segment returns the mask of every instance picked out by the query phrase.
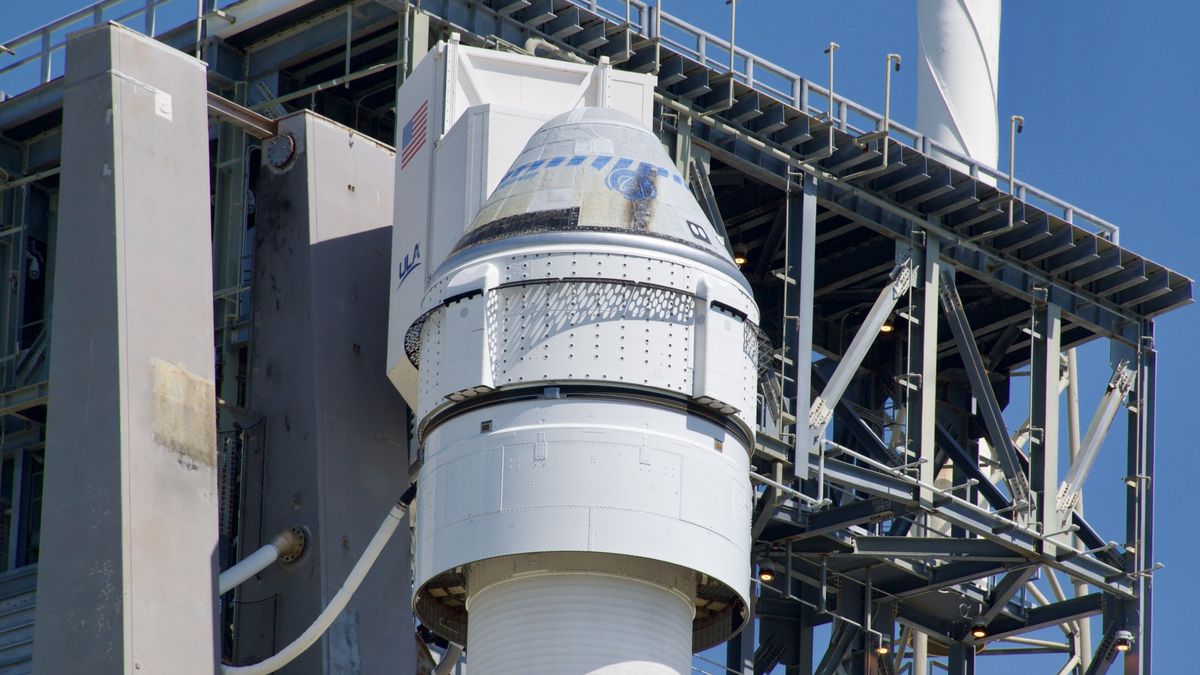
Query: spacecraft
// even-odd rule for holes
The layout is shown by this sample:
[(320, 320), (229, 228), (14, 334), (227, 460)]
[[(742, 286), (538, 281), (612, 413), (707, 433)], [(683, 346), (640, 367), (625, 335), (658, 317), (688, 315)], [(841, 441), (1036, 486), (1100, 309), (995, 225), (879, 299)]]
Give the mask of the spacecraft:
[(423, 623), (449, 640), (468, 645), (472, 669), (482, 673), (688, 673), (692, 652), (719, 643), (742, 627), (749, 603), (751, 486), (748, 477), (756, 403), (759, 348), (758, 311), (749, 286), (657, 138), (628, 114), (584, 106), (557, 116), (535, 133), (444, 261), (432, 272), (419, 316), (404, 336), (407, 355), (420, 372), (416, 431), (424, 450), (418, 493), (414, 608)]

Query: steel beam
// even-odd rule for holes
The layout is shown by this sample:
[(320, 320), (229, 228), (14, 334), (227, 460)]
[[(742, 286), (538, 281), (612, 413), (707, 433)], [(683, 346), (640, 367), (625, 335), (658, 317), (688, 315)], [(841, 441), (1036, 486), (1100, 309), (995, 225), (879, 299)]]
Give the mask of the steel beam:
[(911, 287), (916, 276), (911, 266), (905, 261), (896, 265), (890, 282), (879, 295), (819, 396), (813, 401), (809, 416), (808, 437), (809, 448), (816, 448), (823, 437), (834, 410), (879, 333), (880, 329), (889, 317), (897, 302)]
[(937, 343), (939, 315), (938, 306), (939, 286), (941, 277), (940, 240), (926, 232), (921, 266), (919, 272), (920, 280), (910, 321), (910, 340), (908, 346), (909, 372), (903, 375), (903, 383), (908, 389), (908, 417), (906, 425), (909, 447), (915, 450), (916, 458), (923, 462), (918, 469), (919, 487), (914, 491), (917, 502), (924, 508), (932, 508), (934, 495), (929, 486), (933, 485), (936, 473), (937, 439), (936, 417), (938, 357)]
[(1037, 565), (1029, 565), (1022, 568), (1010, 571), (1004, 575), (989, 595), (989, 607), (980, 615), (979, 620), (986, 625), (991, 623), (1003, 610), (1013, 596), (1031, 579), (1038, 569)]
[(1043, 534), (1062, 530), (1052, 500), (1058, 478), (1059, 396), (1062, 371), (1060, 309), (1051, 303), (1036, 303), (1033, 311), (1031, 372), (1030, 417), (1030, 467), (1032, 503)]
[(944, 537), (888, 536), (860, 536), (854, 538), (855, 554), (882, 558), (910, 558), (918, 560), (937, 560), (942, 559), (1018, 563), (1026, 562), (1025, 557), (1001, 545), (982, 539), (961, 539)]
[(1127, 489), (1126, 516), (1126, 540), (1137, 547), (1127, 557), (1127, 565), (1137, 598), (1127, 604), (1123, 622), (1135, 637), (1131, 651), (1126, 652), (1125, 675), (1149, 675), (1152, 671), (1152, 638), (1153, 598), (1154, 534), (1153, 530), (1155, 477), (1156, 353), (1155, 349), (1153, 323), (1148, 321), (1141, 326), (1142, 338), (1139, 346), (1134, 405), (1130, 411), (1128, 422), (1127, 485), (1134, 484)]
[[(816, 259), (817, 184), (813, 176), (805, 175), (801, 179), (802, 190), (797, 195), (789, 188), (785, 204), (785, 276), (788, 280), (785, 295), (785, 326), (794, 331), (785, 354), (794, 364), (794, 414), (809, 408), (811, 404), (812, 378), (811, 358), (813, 343), (813, 314)], [(806, 449), (801, 446), (800, 439), (805, 437), (797, 425), (795, 437), (794, 464), (797, 477), (807, 477), (808, 462), (803, 459), (801, 451), (805, 450), (812, 459), (814, 447), (811, 443)]]
[(1031, 608), (1027, 611), (1024, 620), (1018, 620), (1003, 614), (997, 616), (989, 625), (988, 640), (1000, 639), (1090, 617), (1102, 612), (1106, 601), (1103, 593), (1092, 593), (1087, 595), (1070, 598), (1063, 601)]
[(1056, 526), (1060, 526), (1070, 519), (1079, 494), (1119, 409), (1122, 402), (1133, 386), (1136, 373), (1129, 366), (1128, 362), (1123, 361), (1118, 364), (1082, 441), (1079, 451), (1071, 465), (1059, 489), (1056, 504), (1059, 522)]
[(277, 122), (254, 111), (222, 97), (210, 91), (207, 95), (207, 105), (210, 115), (230, 123), (256, 138), (264, 140), (271, 138), (278, 134), (278, 127)]
[(1029, 485), (1004, 422), (1002, 412), (972, 333), (963, 305), (955, 286), (952, 272), (943, 272), (939, 297), (947, 320), (955, 339), (975, 397), (979, 405), (979, 412), (984, 421), (992, 446), (996, 451), (1010, 491), (1015, 501), (1029, 500)]
[[(899, 477), (869, 468), (833, 459), (824, 459), (824, 468), (826, 481), (844, 486), (849, 489), (907, 504), (913, 504), (912, 483)], [(818, 458), (814, 455), (809, 458), (811, 471), (818, 469)]]
[(904, 508), (889, 500), (876, 498), (868, 500), (856, 501), (842, 506), (813, 513), (809, 518), (808, 524), (803, 533), (790, 539), (797, 540), (831, 533), (864, 523), (877, 522), (888, 520), (896, 516), (897, 512), (904, 512)]
[(901, 582), (888, 584), (880, 587), (891, 595), (900, 598), (916, 596), (962, 584), (1003, 572), (1006, 568), (1004, 564), (982, 560), (965, 560), (942, 565), (933, 569), (925, 579), (913, 577), (908, 578)]
[[(1007, 496), (1003, 494), (983, 471), (976, 460), (943, 425), (935, 425), (937, 447), (942, 452), (953, 462), (956, 469), (969, 479), (975, 479), (977, 483), (976, 489), (995, 510), (1004, 509), (1010, 506), (1011, 502)], [(932, 477), (928, 480), (922, 479), (922, 481), (932, 483)]]

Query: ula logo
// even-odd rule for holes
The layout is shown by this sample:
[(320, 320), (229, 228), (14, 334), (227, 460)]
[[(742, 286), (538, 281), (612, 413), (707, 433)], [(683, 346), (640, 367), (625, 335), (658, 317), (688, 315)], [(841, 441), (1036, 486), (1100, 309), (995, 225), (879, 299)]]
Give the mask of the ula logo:
[(419, 242), (415, 244), (411, 256), (406, 254), (398, 269), (398, 280), (397, 289), (401, 286), (410, 274), (421, 264), (420, 257)]

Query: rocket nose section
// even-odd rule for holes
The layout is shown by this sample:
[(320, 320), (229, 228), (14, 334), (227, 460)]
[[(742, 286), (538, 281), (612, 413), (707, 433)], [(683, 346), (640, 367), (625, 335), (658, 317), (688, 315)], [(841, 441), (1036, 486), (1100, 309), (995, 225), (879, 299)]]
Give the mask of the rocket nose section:
[(526, 234), (559, 231), (604, 230), (668, 238), (706, 252), (726, 262), (733, 263), (724, 243), (697, 203), (684, 177), (680, 175), (658, 139), (629, 115), (604, 108), (581, 108), (559, 115), (545, 124), (532, 138), (481, 209), (454, 251), (459, 251), (480, 243)]

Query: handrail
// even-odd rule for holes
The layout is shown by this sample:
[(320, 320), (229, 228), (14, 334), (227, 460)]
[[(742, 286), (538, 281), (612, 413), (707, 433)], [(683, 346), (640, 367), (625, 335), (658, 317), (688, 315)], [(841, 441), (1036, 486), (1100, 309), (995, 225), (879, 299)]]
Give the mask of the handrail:
[[(154, 36), (156, 19), (161, 7), (178, 7), (196, 0), (99, 0), (93, 4), (0, 45), (0, 91), (4, 91), (4, 76), (40, 60), (39, 85), (55, 77), (54, 53), (65, 48), (65, 36), (69, 31), (112, 20), (123, 23), (142, 18), (144, 33)], [(735, 45), (732, 78), (745, 85), (775, 98), (811, 116), (829, 112), (842, 132), (860, 134), (881, 129), (884, 116), (869, 108), (835, 93), (830, 105), (828, 89)], [(630, 29), (645, 38), (656, 39), (683, 55), (718, 73), (729, 72), (729, 42), (664, 11), (655, 18), (661, 0), (652, 5), (644, 0), (570, 0), (576, 5), (614, 23), (624, 24), (628, 8)], [(962, 166), (972, 176), (995, 184), (1000, 191), (1009, 184), (1008, 175), (997, 168), (963, 156), (911, 128), (890, 120), (889, 138), (924, 154), (946, 159)], [(1014, 183), (1016, 195), (1021, 200), (1036, 199), (1039, 207), (1067, 222), (1087, 228), (1116, 243), (1119, 231), (1116, 225), (1017, 179)], [(107, 9), (136, 6), (121, 16), (106, 18), (102, 15)], [(870, 128), (860, 128), (849, 120), (851, 115), (863, 119)], [(668, 29), (682, 34), (691, 45), (665, 34)], [(217, 0), (217, 8), (227, 8), (239, 0)], [(724, 51), (724, 60), (708, 55), (709, 48)], [(31, 46), (37, 46), (27, 54), (19, 53)], [(14, 63), (4, 63), (13, 56), (18, 57)], [(21, 91), (7, 91), (11, 96)]]
[[(829, 93), (827, 88), (809, 81), (782, 67), (734, 45), (734, 78), (749, 87), (772, 96), (813, 117), (830, 112), (841, 130), (860, 134), (882, 128), (884, 116), (863, 105), (835, 93), (832, 106), (828, 104)], [(716, 72), (729, 73), (728, 59), (710, 56), (707, 51), (711, 47), (729, 54), (729, 41), (664, 11), (661, 15), (662, 35), (654, 35), (655, 22), (648, 22), (640, 33), (646, 37), (658, 39), (678, 52)], [(947, 159), (963, 166), (966, 173), (980, 179), (988, 179), (1003, 191), (1009, 183), (1009, 175), (997, 168), (964, 156), (909, 127), (891, 120), (889, 137), (921, 153)], [(1013, 180), (1016, 196), (1024, 202), (1031, 197), (1037, 198), (1039, 207), (1069, 223), (1087, 227), (1116, 244), (1119, 230), (1116, 225), (1020, 180)], [(789, 86), (790, 92), (762, 81), (761, 76), (763, 72), (776, 76)], [(850, 114), (861, 116), (871, 125), (871, 129), (861, 129), (847, 122)], [(692, 38), (693, 44), (689, 45), (666, 34), (667, 27), (679, 31)], [(590, 8), (600, 6), (598, 0), (571, 0), (577, 4)], [(624, 6), (623, 0), (610, 0), (609, 4)], [(826, 101), (824, 108), (813, 104)]]

